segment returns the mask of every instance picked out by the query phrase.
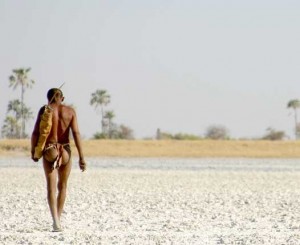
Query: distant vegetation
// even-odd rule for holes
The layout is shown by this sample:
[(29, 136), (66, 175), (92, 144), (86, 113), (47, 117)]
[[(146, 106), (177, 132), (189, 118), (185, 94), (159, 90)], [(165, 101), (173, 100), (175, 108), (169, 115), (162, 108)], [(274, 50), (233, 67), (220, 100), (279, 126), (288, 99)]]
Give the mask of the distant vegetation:
[(229, 134), (227, 129), (223, 126), (211, 126), (207, 128), (207, 129), (204, 137), (192, 134), (180, 133), (173, 134), (165, 132), (161, 132), (159, 128), (157, 131), (156, 138), (158, 140), (196, 140), (207, 139), (220, 140), (229, 139)]
[(212, 126), (208, 127), (206, 132), (205, 134), (206, 138), (210, 139), (219, 140), (225, 140), (230, 138), (228, 129), (226, 127), (222, 126)]
[(172, 134), (164, 132), (161, 132), (159, 128), (157, 131), (156, 138), (158, 140), (197, 140), (201, 139), (201, 137), (196, 135), (190, 134), (180, 133)]
[(284, 131), (278, 131), (272, 128), (268, 128), (267, 131), (266, 135), (262, 137), (264, 138), (261, 139), (268, 140), (283, 140), (286, 136)]
[(29, 78), (28, 74), (32, 68), (20, 68), (18, 69), (14, 69), (12, 75), (9, 76), (9, 86), (15, 89), (20, 86), (21, 88), (21, 96), (20, 100), (18, 99), (13, 99), (8, 102), (6, 117), (3, 124), (1, 132), (2, 132), (2, 137), (7, 138), (12, 138), (17, 139), (29, 137), (28, 136), (25, 131), (25, 126), (27, 121), (31, 120), (33, 118), (31, 108), (27, 107), (24, 101), (25, 90), (32, 87), (35, 82)]
[(287, 108), (292, 109), (294, 114), (294, 127), (295, 139), (299, 139), (300, 133), (300, 126), (298, 122), (298, 118), (297, 111), (299, 109), (300, 105), (300, 101), (297, 99), (292, 99), (294, 100), (290, 100), (287, 105)]
[(113, 119), (115, 118), (115, 114), (114, 111), (105, 109), (107, 105), (111, 102), (111, 97), (106, 90), (96, 90), (95, 92), (91, 94), (90, 105), (94, 106), (96, 110), (100, 107), (101, 117), (101, 132), (96, 132), (93, 137), (93, 139), (134, 139), (133, 130), (127, 126), (123, 125), (118, 125), (114, 123)]
[[(8, 78), (9, 86), (14, 89), (21, 88), (20, 98), (12, 98), (8, 101), (6, 115), (1, 128), (1, 138), (14, 139), (19, 139), (28, 138), (29, 136), (26, 132), (26, 126), (27, 122), (33, 119), (33, 114), (30, 108), (25, 103), (25, 93), (26, 89), (32, 88), (35, 83), (35, 81), (29, 78), (29, 73), (32, 68), (19, 68), (12, 70), (12, 74)], [(130, 140), (134, 139), (134, 130), (123, 124), (119, 124), (115, 123), (116, 113), (107, 107), (111, 104), (111, 96), (106, 89), (98, 89), (91, 94), (89, 104), (95, 108), (96, 113), (99, 113), (101, 118), (99, 126), (100, 130), (95, 132), (92, 138), (95, 139), (125, 139)], [(197, 135), (180, 132), (171, 134), (166, 131), (157, 130), (156, 135), (153, 132), (153, 136), (148, 137), (149, 139), (164, 140), (201, 140), (205, 139), (220, 140), (229, 140), (231, 139), (229, 131), (225, 126), (219, 125), (211, 125), (206, 130), (203, 135)], [(287, 102), (287, 109), (292, 110), (293, 115), (295, 139), (300, 139), (300, 125), (298, 122), (298, 110), (300, 107), (300, 100), (296, 99), (293, 99)], [(259, 139), (264, 140), (282, 140), (287, 139), (286, 133), (283, 131), (274, 129), (270, 127), (266, 130), (266, 134)]]

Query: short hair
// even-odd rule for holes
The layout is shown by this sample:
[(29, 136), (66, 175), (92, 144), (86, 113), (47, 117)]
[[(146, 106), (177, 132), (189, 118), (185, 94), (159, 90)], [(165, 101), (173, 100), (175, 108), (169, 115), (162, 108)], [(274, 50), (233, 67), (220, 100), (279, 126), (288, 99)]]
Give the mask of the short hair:
[(51, 88), (47, 93), (47, 98), (50, 103), (53, 102), (57, 101), (56, 100), (56, 98), (63, 97), (63, 92), (58, 88)]

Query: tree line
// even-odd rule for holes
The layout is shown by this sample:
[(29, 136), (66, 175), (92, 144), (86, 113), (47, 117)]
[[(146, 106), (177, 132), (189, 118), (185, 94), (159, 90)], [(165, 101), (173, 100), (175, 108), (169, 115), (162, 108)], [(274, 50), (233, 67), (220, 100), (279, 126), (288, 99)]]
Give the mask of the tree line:
[(118, 125), (113, 121), (115, 115), (114, 111), (110, 110), (105, 110), (106, 106), (111, 102), (111, 97), (106, 90), (101, 90), (99, 89), (97, 90), (91, 94), (90, 105), (94, 106), (96, 110), (100, 107), (101, 117), (101, 132), (96, 132), (93, 137), (95, 139), (134, 139), (133, 132), (133, 130), (127, 126), (123, 125), (124, 124)]
[[(204, 137), (194, 135), (186, 134), (172, 134), (163, 132), (159, 129), (157, 130), (156, 139), (165, 139), (186, 140), (197, 140), (201, 139), (226, 140), (230, 140), (229, 130), (225, 127), (221, 125), (212, 125), (207, 128)], [(292, 109), (294, 116), (294, 136), (297, 141), (300, 137), (300, 124), (298, 121), (298, 116), (297, 112), (300, 107), (300, 100), (296, 99), (293, 99), (287, 102), (287, 109)], [(271, 127), (267, 127), (265, 135), (259, 138), (255, 138), (255, 140), (283, 140), (287, 138), (287, 136), (285, 132), (281, 130), (277, 130)]]
[[(19, 87), (21, 88), (21, 92), (20, 99), (13, 99), (8, 102), (6, 114), (1, 130), (2, 138), (15, 139), (19, 139), (28, 138), (28, 134), (26, 132), (26, 124), (28, 121), (33, 119), (33, 111), (25, 103), (25, 93), (26, 89), (32, 88), (35, 83), (35, 81), (29, 78), (29, 73), (31, 68), (12, 69), (12, 75), (9, 76), (9, 87), (15, 90)], [(100, 107), (101, 117), (101, 132), (96, 132), (93, 137), (95, 139), (134, 139), (133, 130), (124, 124), (119, 125), (114, 122), (115, 114), (113, 110), (106, 110), (106, 106), (110, 103), (111, 97), (106, 90), (97, 90), (91, 94), (90, 105), (94, 106), (96, 110)]]
[(21, 88), (21, 99), (14, 99), (9, 101), (8, 103), (6, 117), (3, 124), (2, 129), (2, 137), (9, 138), (24, 138), (28, 137), (26, 133), (26, 122), (33, 118), (33, 114), (30, 108), (25, 105), (24, 100), (24, 96), (26, 88), (31, 88), (35, 84), (34, 80), (29, 79), (28, 74), (32, 68), (21, 68), (12, 70), (12, 75), (9, 76), (9, 87), (15, 89), (20, 86)]
[[(25, 90), (33, 87), (36, 82), (29, 77), (30, 68), (20, 68), (18, 69), (13, 69), (11, 74), (8, 79), (9, 85), (14, 90), (19, 87), (21, 88), (20, 99), (13, 99), (8, 102), (6, 115), (1, 130), (2, 138), (17, 139), (28, 138), (28, 134), (26, 132), (26, 123), (33, 118), (32, 110), (25, 103)], [(134, 139), (134, 134), (131, 128), (123, 124), (119, 125), (114, 122), (115, 114), (113, 110), (106, 110), (111, 101), (111, 97), (107, 91), (103, 89), (98, 89), (91, 94), (90, 103), (101, 116), (101, 131), (94, 134), (92, 139)], [(157, 140), (163, 139), (182, 140), (196, 140), (204, 138), (218, 140), (220, 139), (225, 140), (231, 139), (227, 128), (221, 125), (212, 125), (207, 128), (204, 137), (196, 135), (182, 133), (172, 134), (157, 129), (156, 136)], [(293, 99), (287, 102), (287, 108), (292, 110), (293, 114), (295, 139), (300, 139), (300, 126), (297, 113), (300, 106), (300, 100), (297, 99)], [(271, 128), (266, 128), (266, 134), (259, 139), (272, 140), (281, 140), (286, 138), (285, 132)]]

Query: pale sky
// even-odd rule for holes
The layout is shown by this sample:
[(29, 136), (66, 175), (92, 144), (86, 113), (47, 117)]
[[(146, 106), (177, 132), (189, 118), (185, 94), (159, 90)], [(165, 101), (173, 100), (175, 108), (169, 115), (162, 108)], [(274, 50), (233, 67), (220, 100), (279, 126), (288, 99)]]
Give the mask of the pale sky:
[[(116, 114), (115, 123), (124, 124), (133, 129), (136, 138), (154, 137), (157, 127), (164, 132), (203, 135), (209, 125), (222, 125), (228, 128), (231, 136), (235, 138), (251, 137), (262, 137), (268, 127), (284, 131), (293, 138), (293, 113), (286, 108), (288, 100), (300, 98), (300, 0), (253, 0), (249, 1), (233, 0), (126, 0), (106, 0), (32, 1), (0, 0), (0, 63), (1, 96), (0, 123), (2, 128), (8, 101), (20, 98), (20, 88), (15, 91), (8, 87), (8, 78), (14, 68), (31, 67), (30, 77), (36, 81), (35, 87), (25, 92), (25, 102), (32, 110), (35, 116), (42, 105), (46, 103), (46, 94), (49, 88), (59, 86), (65, 81), (63, 89), (67, 102), (76, 107), (81, 133), (85, 138), (90, 138), (95, 132), (100, 131), (100, 116), (89, 104), (91, 94), (98, 89), (106, 89), (111, 96), (111, 103), (107, 108)], [(31, 134), (34, 120), (27, 124), (27, 133)]]

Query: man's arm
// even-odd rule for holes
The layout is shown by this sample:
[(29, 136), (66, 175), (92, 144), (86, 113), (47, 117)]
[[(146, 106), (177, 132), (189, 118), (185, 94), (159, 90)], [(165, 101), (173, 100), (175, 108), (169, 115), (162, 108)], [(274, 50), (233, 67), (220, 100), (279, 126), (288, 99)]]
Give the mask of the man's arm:
[(85, 171), (86, 169), (86, 164), (84, 158), (81, 141), (81, 138), (79, 129), (76, 115), (75, 111), (74, 111), (71, 123), (71, 128), (75, 144), (76, 147), (78, 152), (79, 158), (79, 166), (82, 171)]

